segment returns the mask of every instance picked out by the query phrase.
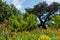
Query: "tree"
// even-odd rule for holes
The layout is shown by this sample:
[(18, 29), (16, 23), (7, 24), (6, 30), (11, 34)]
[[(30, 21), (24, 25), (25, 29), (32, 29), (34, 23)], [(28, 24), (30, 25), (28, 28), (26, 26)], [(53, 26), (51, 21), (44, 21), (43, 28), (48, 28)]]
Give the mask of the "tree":
[(26, 8), (25, 10), (30, 13), (32, 13), (38, 17), (40, 22), (38, 26), (40, 26), (38, 27), (42, 26), (42, 28), (46, 29), (46, 25), (45, 27), (46, 22), (49, 22), (52, 16), (53, 14), (54, 16), (54, 13), (58, 11), (60, 8), (60, 4), (55, 2), (53, 2), (53, 3), (49, 5), (45, 2), (41, 2), (43, 3), (40, 3), (36, 5), (32, 8)]
[(9, 16), (10, 18), (11, 12), (10, 7), (4, 2), (3, 2), (0, 0), (0, 22), (3, 22), (5, 20), (3, 19), (8, 19)]
[(21, 13), (12, 3), (9, 7), (8, 3), (7, 5), (6, 2), (4, 2), (1, 0), (0, 1), (0, 23), (4, 21), (4, 20), (9, 18), (12, 14), (13, 15), (17, 16), (21, 14)]
[(11, 6), (11, 8), (10, 6), (11, 10), (15, 16), (17, 16), (21, 14), (20, 10), (17, 9), (14, 5), (14, 4), (9, 5)]

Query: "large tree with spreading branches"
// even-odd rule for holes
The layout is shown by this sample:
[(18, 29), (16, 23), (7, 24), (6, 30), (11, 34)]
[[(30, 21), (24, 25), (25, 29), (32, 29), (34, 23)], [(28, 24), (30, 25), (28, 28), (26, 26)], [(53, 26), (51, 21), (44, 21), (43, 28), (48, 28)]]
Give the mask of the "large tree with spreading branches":
[(51, 20), (51, 18), (55, 13), (55, 12), (59, 11), (60, 7), (60, 3), (54, 2), (53, 3), (49, 5), (45, 2), (41, 2), (43, 3), (40, 3), (36, 5), (32, 8), (26, 8), (25, 10), (28, 12), (33, 14), (37, 16), (40, 22), (38, 26), (40, 27), (41, 25), (43, 29), (46, 29), (46, 25), (45, 24)]

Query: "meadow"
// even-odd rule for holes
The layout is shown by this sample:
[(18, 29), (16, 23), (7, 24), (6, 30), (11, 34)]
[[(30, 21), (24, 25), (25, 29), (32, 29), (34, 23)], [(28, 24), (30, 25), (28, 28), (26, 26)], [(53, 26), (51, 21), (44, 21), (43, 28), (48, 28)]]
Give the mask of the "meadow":
[(46, 30), (47, 29), (43, 29), (39, 28), (41, 29), (38, 28), (32, 31), (28, 31), (18, 32), (10, 32), (6, 29), (2, 31), (1, 29), (0, 32), (0, 40), (60, 40), (60, 29), (57, 29), (49, 28)]

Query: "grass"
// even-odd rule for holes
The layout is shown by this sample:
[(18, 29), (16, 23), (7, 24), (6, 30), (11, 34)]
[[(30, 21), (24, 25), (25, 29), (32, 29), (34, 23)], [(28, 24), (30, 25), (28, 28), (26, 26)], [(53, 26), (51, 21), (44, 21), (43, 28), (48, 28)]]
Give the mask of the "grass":
[[(40, 29), (38, 28), (32, 31), (29, 32), (29, 31), (23, 31), (23, 32), (8, 32), (8, 30), (6, 29), (5, 30), (2, 30), (0, 29), (0, 40), (40, 40), (40, 39), (42, 40), (43, 39), (43, 40), (48, 40), (48, 37), (50, 40), (60, 40), (60, 29), (49, 28), (48, 26), (47, 30), (44, 29)], [(47, 37), (45, 38), (45, 37)], [(41, 39), (41, 38), (43, 38)], [(47, 38), (47, 39), (46, 39)]]

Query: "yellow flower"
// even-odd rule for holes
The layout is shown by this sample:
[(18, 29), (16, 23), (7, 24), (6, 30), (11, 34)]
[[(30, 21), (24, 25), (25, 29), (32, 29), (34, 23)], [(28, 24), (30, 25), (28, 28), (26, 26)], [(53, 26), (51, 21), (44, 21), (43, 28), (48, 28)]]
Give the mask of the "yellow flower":
[(41, 35), (38, 39), (39, 40), (51, 40), (50, 37), (45, 35)]

